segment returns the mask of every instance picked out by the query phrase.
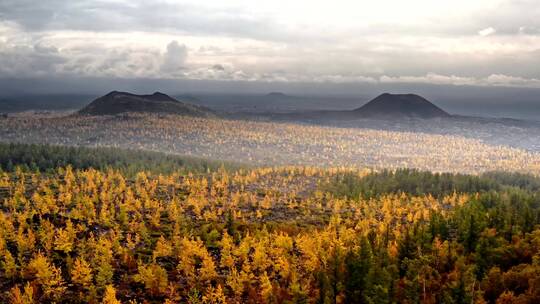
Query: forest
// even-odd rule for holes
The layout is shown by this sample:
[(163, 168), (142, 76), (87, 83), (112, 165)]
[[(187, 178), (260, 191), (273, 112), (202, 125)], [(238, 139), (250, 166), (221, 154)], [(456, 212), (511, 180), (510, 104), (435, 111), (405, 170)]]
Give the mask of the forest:
[(185, 162), (179, 157), (113, 149), (106, 154), (87, 148), (20, 145), (1, 145), (0, 182), (0, 302), (9, 303), (540, 303), (540, 177), (525, 174), (492, 172), (476, 175), (425, 172), (411, 169), (388, 170), (300, 167), (237, 167), (203, 161)]
[(153, 173), (170, 174), (174, 172), (197, 172), (202, 173), (210, 171), (215, 171), (220, 168), (237, 169), (248, 166), (237, 162), (216, 161), (189, 156), (183, 156), (160, 153), (159, 152), (108, 147), (83, 147), (10, 143), (0, 143), (0, 167), (12, 172), (16, 167), (24, 171), (37, 171), (46, 172), (53, 171), (57, 168), (69, 166), (73, 168), (82, 169), (94, 168), (104, 170), (111, 168), (121, 171), (125, 175), (133, 177), (140, 171), (149, 171)]
[(463, 135), (441, 135), (420, 131), (388, 131), (365, 126), (361, 127), (341, 127), (299, 123), (233, 119), (207, 118), (161, 114), (122, 113), (117, 115), (99, 116), (56, 115), (48, 116), (30, 114), (0, 119), (0, 138), (7, 143), (42, 144), (81, 147), (113, 147), (126, 149), (152, 151), (233, 162), (240, 162), (263, 166), (291, 166), (348, 167), (382, 169), (415, 168), (428, 171), (476, 174), (491, 171), (511, 171), (540, 174), (540, 153), (536, 148), (526, 149), (522, 147), (509, 145), (503, 139), (509, 137), (521, 142), (534, 141), (534, 136), (526, 134), (517, 134), (516, 128), (505, 128), (506, 136), (488, 132), (493, 125), (488, 124), (478, 131), (489, 138), (478, 138), (473, 134), (466, 135), (468, 130), (457, 126), (448, 128)]

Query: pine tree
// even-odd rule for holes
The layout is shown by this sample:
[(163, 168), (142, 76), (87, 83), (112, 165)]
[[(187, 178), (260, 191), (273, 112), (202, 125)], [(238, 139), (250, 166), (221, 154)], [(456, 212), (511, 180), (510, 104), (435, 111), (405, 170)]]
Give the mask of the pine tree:
[(220, 253), (221, 253), (220, 265), (221, 267), (229, 270), (233, 268), (235, 264), (235, 260), (233, 255), (232, 253), (234, 244), (232, 239), (229, 234), (225, 231), (224, 231), (221, 242), (220, 243), (221, 249)]
[(8, 279), (13, 279), (17, 278), (18, 274), (18, 266), (14, 258), (11, 254), (6, 248), (3, 255), (4, 259), (0, 265), (4, 272), (4, 276)]
[(359, 252), (355, 253), (349, 253), (346, 259), (347, 273), (347, 277), (345, 283), (345, 291), (348, 304), (349, 303), (368, 303), (365, 292), (370, 289), (369, 274), (372, 267), (372, 253), (371, 244), (364, 236), (361, 240), (360, 245)]
[(157, 296), (162, 295), (165, 293), (168, 286), (168, 281), (167, 274), (166, 270), (157, 264), (153, 263), (147, 266), (142, 264), (138, 265), (138, 273), (134, 276), (134, 280), (144, 284), (145, 288), (151, 296)]
[(260, 293), (262, 300), (263, 298), (264, 303), (272, 303), (276, 300), (273, 294), (273, 288), (272, 283), (265, 270), (259, 278)]
[(71, 280), (74, 284), (78, 284), (83, 288), (87, 289), (91, 287), (93, 277), (92, 273), (92, 269), (90, 268), (90, 264), (86, 262), (83, 258), (77, 258), (74, 263), (71, 270)]
[(34, 294), (34, 290), (30, 283), (27, 283), (21, 293), (19, 286), (12, 287), (9, 293), (10, 293), (10, 303), (13, 304), (33, 304), (37, 302), (37, 300)]
[(214, 287), (209, 287), (205, 294), (202, 298), (203, 303), (208, 304), (225, 304), (227, 303), (227, 299), (225, 295), (221, 286), (222, 285), (218, 285), (215, 289)]
[(103, 304), (121, 304), (121, 303), (116, 297), (116, 289), (112, 286), (114, 285), (106, 285), (102, 303)]
[(26, 272), (28, 276), (34, 279), (35, 281), (42, 289), (45, 297), (51, 299), (60, 299), (66, 288), (63, 280), (60, 269), (51, 264), (45, 256), (39, 253), (28, 263)]

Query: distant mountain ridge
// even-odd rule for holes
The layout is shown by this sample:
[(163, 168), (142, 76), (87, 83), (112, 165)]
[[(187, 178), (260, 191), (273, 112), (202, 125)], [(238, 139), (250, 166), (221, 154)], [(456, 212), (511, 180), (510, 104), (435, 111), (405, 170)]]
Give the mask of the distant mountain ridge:
[[(395, 94), (383, 93), (362, 106), (353, 110), (340, 111), (332, 110), (327, 111), (299, 112), (287, 114), (267, 113), (270, 117), (290, 119), (295, 117), (301, 119), (329, 119), (346, 120), (362, 118), (385, 119), (414, 118), (428, 119), (433, 118), (447, 118), (452, 116), (421, 96), (414, 94)], [(138, 95), (126, 92), (113, 91), (96, 99), (78, 112), (83, 115), (113, 115), (128, 112), (157, 113), (165, 113), (204, 117), (215, 116), (215, 111), (202, 106), (180, 101), (164, 93), (156, 92), (150, 95)], [(286, 95), (280, 92), (272, 92), (263, 97), (277, 99), (271, 102), (279, 103), (284, 98), (293, 103), (294, 97)], [(196, 103), (200, 101), (194, 97), (182, 98)]]
[(264, 96), (269, 97), (282, 97), (280, 98), (287, 97), (292, 97), (290, 96), (289, 96), (282, 92), (271, 92), (267, 94)]
[(421, 96), (414, 94), (393, 94), (385, 93), (380, 95), (361, 107), (352, 111), (364, 117), (386, 117), (390, 118), (395, 117), (412, 117), (425, 118), (446, 117), (450, 117), (451, 115)]
[(138, 95), (126, 92), (113, 91), (105, 95), (96, 99), (79, 111), (79, 114), (86, 115), (112, 115), (129, 112), (148, 113), (164, 113), (184, 115), (206, 117), (215, 115), (213, 111), (207, 108), (200, 106), (182, 102), (175, 99), (166, 94), (160, 92), (156, 92), (150, 95)]

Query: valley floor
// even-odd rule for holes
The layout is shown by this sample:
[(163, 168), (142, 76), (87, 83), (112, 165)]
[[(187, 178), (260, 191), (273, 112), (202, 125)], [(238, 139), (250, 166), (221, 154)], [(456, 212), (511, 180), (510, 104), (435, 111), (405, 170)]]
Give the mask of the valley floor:
[(324, 167), (389, 168), (416, 168), (433, 171), (475, 173), (498, 170), (540, 173), (540, 153), (529, 150), (487, 143), (483, 140), (455, 135), (445, 135), (416, 132), (375, 130), (369, 128), (320, 126), (303, 124), (205, 118), (165, 115), (126, 114), (114, 116), (86, 117), (73, 115), (64, 117), (24, 116), (0, 119), (0, 142), (41, 143), (74, 146), (108, 146), (159, 151), (169, 153), (266, 165), (304, 165)]

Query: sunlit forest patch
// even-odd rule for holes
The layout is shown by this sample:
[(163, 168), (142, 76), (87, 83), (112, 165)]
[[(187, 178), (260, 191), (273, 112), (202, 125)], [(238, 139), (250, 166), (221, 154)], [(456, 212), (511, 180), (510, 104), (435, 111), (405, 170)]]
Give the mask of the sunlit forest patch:
[(298, 124), (188, 117), (171, 115), (122, 114), (117, 116), (91, 117), (72, 116), (47, 118), (30, 116), (9, 118), (0, 120), (0, 139), (8, 142), (41, 143), (74, 146), (107, 146), (157, 151), (223, 160), (245, 162), (262, 165), (301, 165), (326, 167), (413, 168), (442, 172), (454, 172), (475, 173), (498, 170), (505, 170), (535, 173), (540, 172), (540, 154), (510, 147), (489, 145), (479, 140), (457, 136), (351, 128), (340, 128)]

